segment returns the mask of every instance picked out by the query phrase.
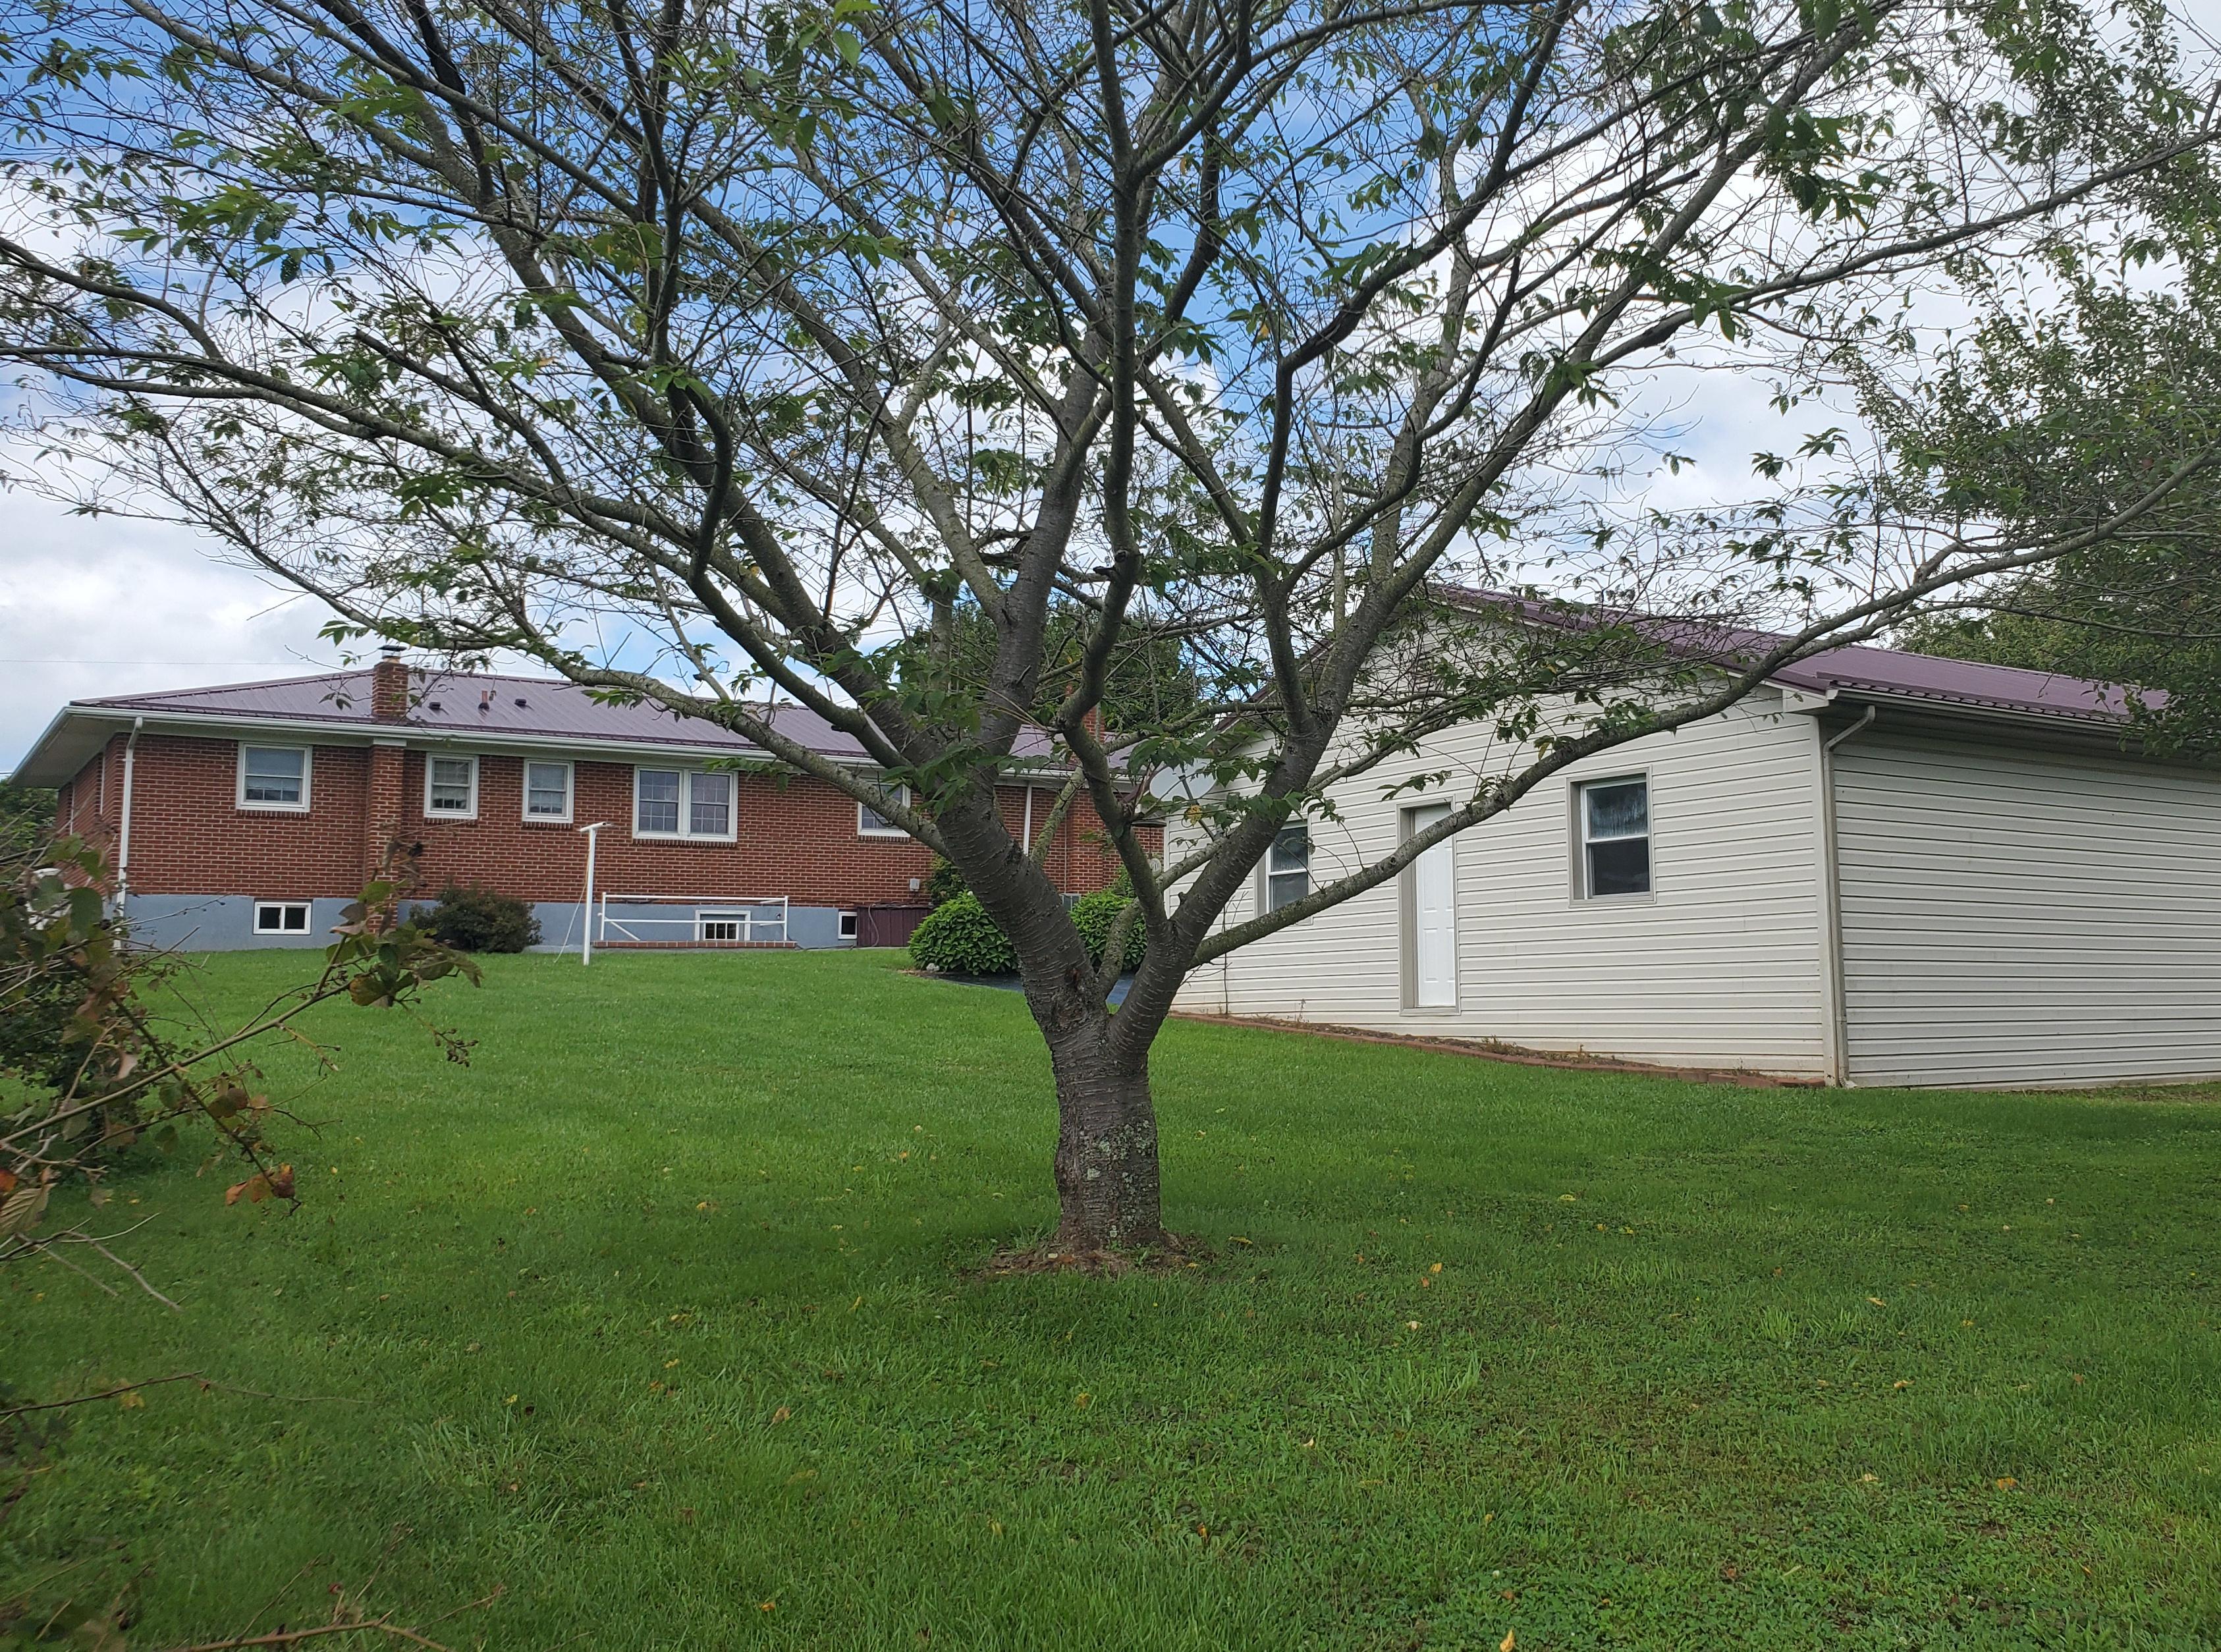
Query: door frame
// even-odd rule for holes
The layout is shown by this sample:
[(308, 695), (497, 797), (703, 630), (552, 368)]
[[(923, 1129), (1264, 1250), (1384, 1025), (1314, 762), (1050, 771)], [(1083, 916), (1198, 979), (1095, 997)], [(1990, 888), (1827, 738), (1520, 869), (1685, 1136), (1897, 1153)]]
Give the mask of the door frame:
[[(1398, 874), (1400, 1009), (1406, 1015), (1420, 1017), (1453, 1017), (1461, 1012), (1461, 984), (1458, 954), (1455, 835), (1438, 847), (1448, 858), (1452, 930), (1451, 966), (1452, 1003), (1446, 1005), (1421, 1005), (1418, 1002), (1417, 940), (1418, 936), (1417, 884), (1419, 863), (1416, 859)], [(1454, 806), (1447, 802), (1425, 802), (1400, 807), (1398, 817), (1398, 844), (1407, 842), (1416, 834), (1417, 816), (1439, 810), (1448, 814)]]

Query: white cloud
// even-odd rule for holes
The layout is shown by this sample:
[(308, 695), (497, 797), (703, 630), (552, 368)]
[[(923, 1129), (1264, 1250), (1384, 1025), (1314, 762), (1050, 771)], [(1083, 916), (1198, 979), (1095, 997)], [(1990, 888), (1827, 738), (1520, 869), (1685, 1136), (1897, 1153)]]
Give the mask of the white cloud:
[(338, 652), (316, 637), (329, 610), (259, 573), (220, 560), (214, 541), (182, 528), (116, 516), (84, 517), (20, 490), (0, 495), (6, 528), (0, 535), (0, 774), (12, 772), (56, 711), (72, 698), (269, 679), (339, 666)]

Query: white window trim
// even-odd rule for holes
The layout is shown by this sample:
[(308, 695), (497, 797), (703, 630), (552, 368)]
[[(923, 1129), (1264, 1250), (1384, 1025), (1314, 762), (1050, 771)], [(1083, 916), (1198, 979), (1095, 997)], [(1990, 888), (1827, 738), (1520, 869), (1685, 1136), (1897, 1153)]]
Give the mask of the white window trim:
[[(427, 753), (424, 766), (423, 813), (428, 820), (458, 821), (475, 820), (479, 815), (480, 771), (479, 759), (474, 755), (433, 751)], [(435, 809), (433, 804), (433, 777), (435, 762), (466, 762), (469, 767), (469, 804), (467, 809), (460, 810)]]
[[(522, 790), (520, 806), (522, 821), (527, 824), (566, 825), (572, 823), (575, 808), (575, 763), (566, 760), (528, 758), (522, 760), (521, 771)], [(560, 814), (534, 814), (530, 808), (532, 788), (530, 770), (535, 767), (560, 767), (564, 772), (564, 807)]]
[[(312, 792), (313, 747), (281, 742), (241, 741), (238, 742), (236, 758), (235, 806), (241, 810), (259, 812), (308, 813), (310, 809)], [(246, 796), (247, 776), (247, 754), (249, 749), (298, 751), (302, 756), (301, 798), (297, 804), (249, 801)]]
[(1305, 881), (1304, 891), (1296, 899), (1304, 898), (1317, 887), (1311, 875), (1311, 858), (1317, 852), (1316, 838), (1311, 832), (1309, 819), (1290, 819), (1277, 829), (1258, 865), (1257, 912), (1261, 917), (1279, 909), (1272, 905), (1272, 881), (1274, 875), (1279, 839), (1281, 833), (1300, 826), (1305, 834), (1306, 856), (1303, 871)]
[[(1572, 794), (1574, 832), (1574, 896), (1576, 902), (1639, 902), (1655, 898), (1657, 884), (1655, 807), (1647, 770), (1602, 776), (1574, 781)], [(1621, 892), (1600, 894), (1592, 891), (1589, 850), (1592, 842), (1633, 842), (1638, 837), (1648, 845), (1647, 862), (1649, 886), (1642, 892)], [(1639, 834), (1623, 834), (1616, 836), (1593, 837), (1590, 835), (1586, 795), (1591, 789), (1632, 784), (1642, 783), (1645, 792), (1645, 829)]]
[[(737, 777), (732, 771), (712, 771), (652, 762), (635, 764), (629, 822), (631, 838), (639, 841), (728, 842), (736, 842), (739, 806)], [(679, 830), (667, 832), (641, 830), (638, 825), (640, 808), (639, 776), (643, 771), (679, 773)], [(691, 818), (694, 780), (700, 774), (715, 772), (728, 782), (728, 829), (721, 834), (698, 833), (688, 829)]]
[[(905, 839), (910, 835), (900, 827), (891, 823), (876, 827), (867, 824), (867, 810), (870, 806), (860, 799), (857, 804), (857, 831), (860, 837), (880, 839)], [(900, 784), (891, 788), (882, 787), (894, 800), (906, 806), (910, 800), (910, 789), (907, 784)]]
[[(308, 936), (313, 934), (314, 914), (312, 902), (294, 900), (266, 900), (257, 898), (252, 902), (251, 933), (259, 936)], [(283, 928), (283, 915), (285, 908), (300, 907), (305, 914), (303, 927), (298, 929)], [(276, 909), (279, 915), (279, 928), (265, 928), (261, 921), (265, 908)]]
[(851, 910), (841, 910), (837, 914), (836, 929), (836, 939), (855, 940), (860, 938), (860, 917), (857, 912)]

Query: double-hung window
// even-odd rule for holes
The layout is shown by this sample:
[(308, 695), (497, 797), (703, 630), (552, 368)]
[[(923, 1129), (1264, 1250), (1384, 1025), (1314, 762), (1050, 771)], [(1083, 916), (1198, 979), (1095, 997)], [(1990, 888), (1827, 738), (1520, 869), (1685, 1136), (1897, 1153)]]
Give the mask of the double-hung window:
[(477, 758), (434, 755), (427, 759), (424, 810), (428, 818), (472, 819), (477, 817), (479, 766)]
[[(860, 835), (879, 837), (903, 837), (908, 835), (903, 828), (881, 815), (867, 803), (858, 803), (858, 830)], [(896, 803), (907, 806), (911, 793), (907, 784), (885, 788)]]
[(1310, 864), (1311, 842), (1307, 823), (1292, 822), (1280, 828), (1268, 849), (1264, 867), (1265, 909), (1268, 911), (1278, 910), (1311, 892)]
[(528, 761), (524, 766), (523, 819), (528, 822), (566, 823), (572, 819), (573, 767), (569, 762)]
[(291, 746), (241, 745), (236, 802), (241, 809), (304, 812), (310, 808), (310, 763), (309, 748)]
[(642, 767), (635, 769), (635, 837), (733, 841), (735, 835), (735, 779), (729, 773)]
[(1647, 777), (1636, 776), (1586, 782), (1576, 788), (1577, 817), (1580, 851), (1580, 892), (1585, 899), (1646, 894), (1652, 890)]

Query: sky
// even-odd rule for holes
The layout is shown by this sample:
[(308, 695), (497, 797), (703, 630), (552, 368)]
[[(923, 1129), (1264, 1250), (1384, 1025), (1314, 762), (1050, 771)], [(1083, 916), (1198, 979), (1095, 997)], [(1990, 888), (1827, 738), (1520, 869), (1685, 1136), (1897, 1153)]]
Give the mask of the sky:
[(55, 714), (72, 698), (278, 678), (339, 667), (338, 652), (316, 636), (329, 611), (260, 574), (220, 561), (215, 543), (184, 529), (114, 516), (76, 517), (59, 504), (17, 490), (0, 494), (0, 776), (12, 772)]

